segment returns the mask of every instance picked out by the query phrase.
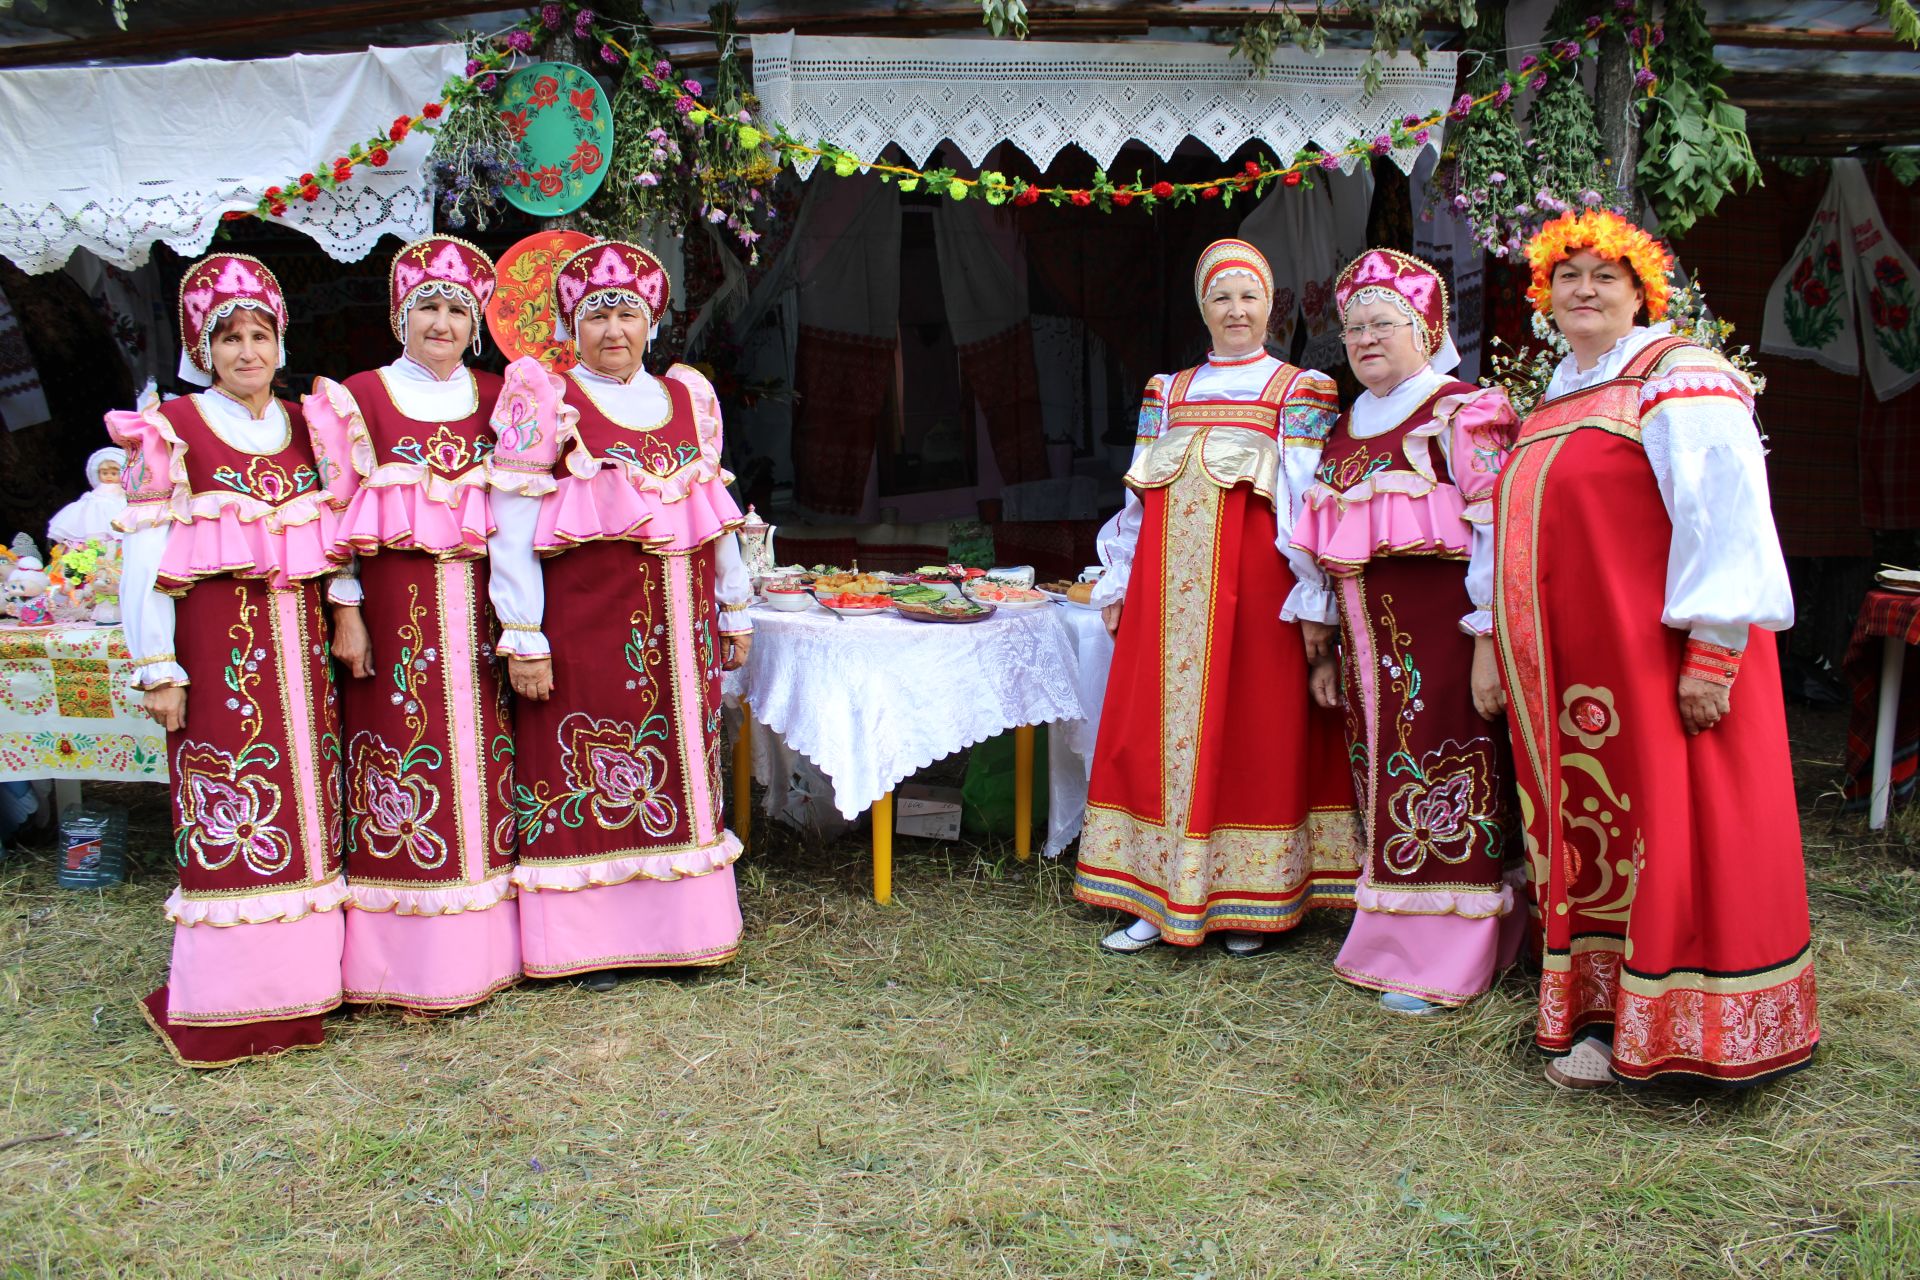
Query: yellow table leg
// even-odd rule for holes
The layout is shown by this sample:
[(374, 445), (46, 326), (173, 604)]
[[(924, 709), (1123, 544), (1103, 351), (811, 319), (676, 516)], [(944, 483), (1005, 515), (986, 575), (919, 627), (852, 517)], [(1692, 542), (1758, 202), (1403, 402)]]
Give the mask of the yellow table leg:
[(741, 715), (740, 728), (733, 750), (734, 782), (733, 813), (733, 830), (744, 846), (749, 842), (752, 823), (751, 799), (752, 763), (752, 723), (750, 705), (743, 699), (740, 705)]
[(1033, 769), (1035, 730), (1030, 724), (1014, 728), (1015, 764), (1015, 850), (1017, 859), (1024, 862), (1030, 859), (1032, 850)]
[(871, 810), (874, 896), (876, 903), (883, 905), (890, 904), (892, 895), (892, 848), (894, 821), (894, 797), (891, 791), (874, 803)]

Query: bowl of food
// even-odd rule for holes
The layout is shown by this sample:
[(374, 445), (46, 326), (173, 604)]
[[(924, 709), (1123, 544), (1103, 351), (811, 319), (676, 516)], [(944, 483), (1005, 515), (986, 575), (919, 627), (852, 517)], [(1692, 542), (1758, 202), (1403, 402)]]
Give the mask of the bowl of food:
[(812, 593), (803, 585), (784, 583), (769, 583), (762, 592), (767, 604), (773, 609), (781, 611), (801, 611), (809, 608), (813, 601)]
[(865, 594), (853, 592), (821, 592), (816, 589), (815, 597), (824, 608), (845, 617), (873, 616), (891, 612), (895, 603), (892, 597), (881, 594)]

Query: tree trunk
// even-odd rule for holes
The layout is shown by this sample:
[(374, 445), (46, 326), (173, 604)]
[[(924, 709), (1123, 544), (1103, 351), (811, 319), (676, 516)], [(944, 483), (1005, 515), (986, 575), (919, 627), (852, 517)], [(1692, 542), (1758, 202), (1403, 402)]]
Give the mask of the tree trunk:
[(1638, 220), (1644, 212), (1635, 181), (1639, 153), (1641, 117), (1636, 107), (1635, 64), (1633, 52), (1622, 34), (1609, 30), (1602, 38), (1595, 88), (1596, 115), (1613, 183), (1630, 213)]

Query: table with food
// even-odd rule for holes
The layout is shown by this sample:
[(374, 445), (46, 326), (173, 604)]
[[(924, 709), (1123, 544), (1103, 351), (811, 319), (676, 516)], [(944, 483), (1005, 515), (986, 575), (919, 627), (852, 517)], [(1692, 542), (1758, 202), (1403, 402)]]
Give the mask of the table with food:
[[(988, 571), (930, 564), (911, 574), (877, 574), (818, 566), (777, 568), (760, 575), (754, 646), (746, 666), (727, 677), (727, 693), (742, 704), (748, 729), (736, 744), (736, 821), (745, 826), (751, 734), (768, 731), (830, 779), (833, 806), (846, 820), (872, 809), (876, 900), (890, 900), (894, 787), (935, 761), (1011, 730), (1015, 734), (1016, 854), (1030, 854), (1033, 727), (1053, 723), (1056, 738), (1078, 742), (1090, 714), (1083, 689), (1081, 646), (1059, 616), (1064, 606), (1032, 584), (1031, 570)], [(1084, 805), (1085, 765), (1077, 756), (1050, 743), (1050, 791), (1055, 800), (1047, 845), (1051, 853), (1061, 805)]]

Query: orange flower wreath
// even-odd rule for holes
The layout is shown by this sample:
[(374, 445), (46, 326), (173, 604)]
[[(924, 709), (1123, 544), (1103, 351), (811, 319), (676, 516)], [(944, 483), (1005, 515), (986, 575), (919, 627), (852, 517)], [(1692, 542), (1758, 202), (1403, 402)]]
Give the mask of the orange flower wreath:
[(1582, 250), (1590, 250), (1600, 257), (1625, 261), (1641, 283), (1650, 323), (1665, 318), (1672, 290), (1668, 275), (1675, 261), (1665, 247), (1645, 230), (1616, 213), (1604, 209), (1569, 212), (1546, 223), (1528, 242), (1525, 252), (1532, 272), (1528, 296), (1536, 312), (1546, 317), (1551, 315), (1551, 276), (1556, 265)]

